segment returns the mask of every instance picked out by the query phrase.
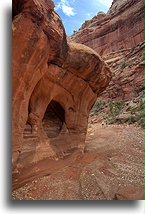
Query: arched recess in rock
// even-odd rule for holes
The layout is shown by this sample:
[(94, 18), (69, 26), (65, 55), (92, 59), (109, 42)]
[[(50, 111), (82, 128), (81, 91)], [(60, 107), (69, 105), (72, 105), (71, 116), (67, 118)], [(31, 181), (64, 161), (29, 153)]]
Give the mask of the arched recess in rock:
[[(29, 103), (29, 108), (28, 123), (31, 124), (33, 133), (35, 132), (36, 135), (41, 135), (42, 137), (44, 133), (43, 130), (42, 123), (46, 113), (50, 104), (51, 107), (50, 103), (53, 104), (57, 107), (59, 105), (64, 111), (65, 112), (61, 111), (61, 113), (65, 115), (62, 117), (65, 117), (66, 113), (68, 110), (69, 109), (75, 109), (75, 104), (72, 95), (64, 88), (57, 84), (51, 81), (50, 80), (45, 74), (43, 77), (38, 83), (32, 93)], [(57, 105), (55, 105), (57, 103), (59, 104)], [(73, 119), (73, 114), (72, 117)]]
[(58, 136), (60, 134), (65, 123), (65, 111), (61, 105), (57, 102), (53, 100), (48, 104), (48, 105), (43, 118), (42, 121), (42, 125), (44, 130), (47, 135), (48, 138), (54, 138)]

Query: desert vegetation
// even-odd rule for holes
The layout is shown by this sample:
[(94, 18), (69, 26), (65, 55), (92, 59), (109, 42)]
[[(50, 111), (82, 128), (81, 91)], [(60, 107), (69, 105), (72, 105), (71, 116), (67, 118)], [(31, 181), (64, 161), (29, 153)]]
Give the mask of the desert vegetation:
[(90, 116), (91, 117), (97, 117), (99, 118), (98, 121), (102, 119), (107, 121), (108, 124), (124, 124), (122, 123), (129, 124), (135, 124), (140, 126), (143, 127), (143, 108), (144, 102), (143, 98), (138, 98), (134, 99), (130, 102), (125, 102), (124, 100), (120, 100), (114, 101), (110, 99), (106, 100), (97, 100), (91, 111)]

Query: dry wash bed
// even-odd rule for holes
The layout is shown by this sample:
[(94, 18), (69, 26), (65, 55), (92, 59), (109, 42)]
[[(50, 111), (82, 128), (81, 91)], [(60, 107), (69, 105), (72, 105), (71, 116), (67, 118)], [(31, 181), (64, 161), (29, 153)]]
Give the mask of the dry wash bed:
[(13, 200), (106, 200), (119, 199), (117, 200), (126, 199), (142, 199), (143, 195), (143, 129), (138, 127), (111, 125), (104, 129), (98, 124), (94, 124), (88, 131), (86, 142), (85, 154), (74, 162), (71, 166), (65, 167), (50, 176), (46, 176), (33, 181), (14, 191), (12, 195)]

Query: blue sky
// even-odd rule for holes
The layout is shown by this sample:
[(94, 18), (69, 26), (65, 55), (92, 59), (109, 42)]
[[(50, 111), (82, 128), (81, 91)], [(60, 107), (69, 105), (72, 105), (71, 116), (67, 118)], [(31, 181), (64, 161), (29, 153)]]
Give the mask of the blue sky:
[(90, 19), (94, 16), (100, 11), (102, 11), (106, 13), (111, 5), (111, 4), (113, 0), (53, 0), (55, 5), (55, 9), (62, 19), (67, 35), (71, 35), (72, 34), (74, 30), (78, 30), (85, 21)]

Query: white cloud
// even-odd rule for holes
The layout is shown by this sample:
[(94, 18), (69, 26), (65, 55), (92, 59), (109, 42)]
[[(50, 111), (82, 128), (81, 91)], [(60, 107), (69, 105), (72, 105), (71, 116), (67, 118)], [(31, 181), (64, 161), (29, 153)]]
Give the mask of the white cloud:
[(75, 10), (71, 7), (64, 5), (62, 5), (62, 10), (64, 13), (65, 14), (68, 16), (74, 16), (75, 14), (76, 13), (72, 10)]
[(71, 7), (68, 0), (62, 0), (56, 5), (55, 10), (61, 9), (65, 15), (69, 16), (73, 16), (77, 13), (74, 12), (74, 8)]

